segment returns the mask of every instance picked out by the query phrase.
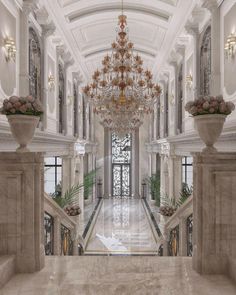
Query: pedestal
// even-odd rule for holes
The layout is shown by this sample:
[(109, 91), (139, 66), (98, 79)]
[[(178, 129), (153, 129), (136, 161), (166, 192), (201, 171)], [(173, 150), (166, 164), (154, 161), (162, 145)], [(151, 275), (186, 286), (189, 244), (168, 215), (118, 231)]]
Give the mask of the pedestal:
[(43, 228), (43, 215), (44, 187), (43, 172), (44, 163), (42, 153), (6, 153), (2, 152), (0, 155), (0, 239), (0, 255), (15, 255), (16, 261), (16, 272), (34, 272), (44, 268), (44, 251)]
[(194, 159), (193, 169), (194, 173), (194, 178), (193, 185), (194, 189), (193, 193), (194, 223), (194, 239), (193, 262), (193, 268), (198, 272), (202, 274), (226, 274), (227, 272), (236, 248), (236, 200), (235, 196), (236, 188), (236, 153), (224, 153), (204, 154), (198, 153), (193, 155)]

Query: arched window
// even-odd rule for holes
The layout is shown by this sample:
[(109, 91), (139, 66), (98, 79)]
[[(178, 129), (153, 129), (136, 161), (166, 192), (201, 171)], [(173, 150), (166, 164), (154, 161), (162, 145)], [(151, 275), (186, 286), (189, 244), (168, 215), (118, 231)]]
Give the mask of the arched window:
[(211, 70), (211, 26), (208, 26), (204, 33), (200, 49), (200, 94), (203, 95), (209, 95), (210, 93)]
[(74, 125), (74, 136), (78, 136), (78, 98), (77, 83), (74, 82), (73, 87), (73, 94), (74, 98), (73, 109)]
[(183, 95), (183, 64), (181, 63), (179, 67), (178, 78), (178, 105), (177, 109), (178, 115), (177, 113), (178, 119), (178, 133), (182, 133), (182, 113)]
[(166, 85), (165, 100), (165, 131), (164, 133), (165, 137), (168, 137), (169, 133), (169, 88), (168, 90), (169, 86), (169, 82), (167, 82)]
[(29, 32), (29, 91), (30, 95), (31, 95), (36, 98), (41, 99), (41, 52), (40, 43), (38, 37), (36, 33), (32, 27), (30, 27)]
[(58, 70), (58, 85), (59, 95), (58, 99), (59, 105), (59, 133), (63, 133), (64, 129), (64, 121), (63, 114), (64, 104), (65, 86), (64, 70), (62, 65), (60, 64), (59, 63)]
[(87, 121), (86, 123), (87, 118), (86, 109), (87, 111), (87, 106), (84, 96), (83, 97), (83, 101), (82, 99), (83, 105), (83, 139), (86, 139), (87, 133), (87, 123), (86, 125)]
[(160, 126), (161, 122), (160, 117), (161, 113), (160, 112), (160, 101), (158, 101), (157, 104), (157, 121), (156, 134), (156, 138), (159, 139), (160, 137)]

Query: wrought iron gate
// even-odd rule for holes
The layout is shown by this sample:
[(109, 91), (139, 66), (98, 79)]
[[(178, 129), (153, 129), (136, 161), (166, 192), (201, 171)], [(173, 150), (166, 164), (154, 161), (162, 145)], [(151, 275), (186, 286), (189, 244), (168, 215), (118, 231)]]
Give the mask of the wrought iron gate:
[(132, 148), (131, 146), (132, 142), (131, 138), (131, 134), (128, 134), (122, 138), (120, 138), (115, 134), (113, 132), (112, 137), (112, 192), (113, 196), (131, 196), (131, 152)]

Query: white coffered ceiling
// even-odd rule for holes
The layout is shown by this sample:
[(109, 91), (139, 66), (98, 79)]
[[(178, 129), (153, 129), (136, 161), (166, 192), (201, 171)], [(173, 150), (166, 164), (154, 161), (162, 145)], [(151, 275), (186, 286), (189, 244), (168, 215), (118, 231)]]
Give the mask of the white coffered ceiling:
[[(115, 38), (118, 15), (121, 13), (121, 0), (42, 0), (45, 6), (49, 11), (54, 21), (66, 39), (86, 80), (90, 78), (93, 71), (100, 67), (102, 58), (110, 49), (110, 44)], [(128, 18), (128, 22), (130, 39), (135, 45), (135, 49), (142, 57), (146, 66), (152, 69), (155, 75), (172, 43), (180, 29), (183, 22), (196, 1), (192, 0), (124, 0), (124, 11)]]

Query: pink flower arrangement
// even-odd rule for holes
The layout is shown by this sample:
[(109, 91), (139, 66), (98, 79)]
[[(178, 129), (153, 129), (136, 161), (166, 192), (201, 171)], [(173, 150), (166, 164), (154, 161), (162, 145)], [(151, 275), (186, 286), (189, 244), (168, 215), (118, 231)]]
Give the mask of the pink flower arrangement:
[(41, 102), (37, 99), (35, 99), (31, 96), (23, 97), (13, 96), (9, 97), (11, 98), (3, 100), (3, 105), (0, 111), (2, 114), (9, 115), (19, 114), (26, 115), (40, 116), (43, 112), (43, 108)]
[(235, 109), (235, 105), (231, 102), (225, 102), (222, 96), (220, 95), (215, 97), (211, 96), (201, 97), (198, 99), (194, 101), (189, 101), (185, 106), (185, 110), (191, 114), (193, 116), (195, 116), (207, 114), (220, 114), (229, 115)]

